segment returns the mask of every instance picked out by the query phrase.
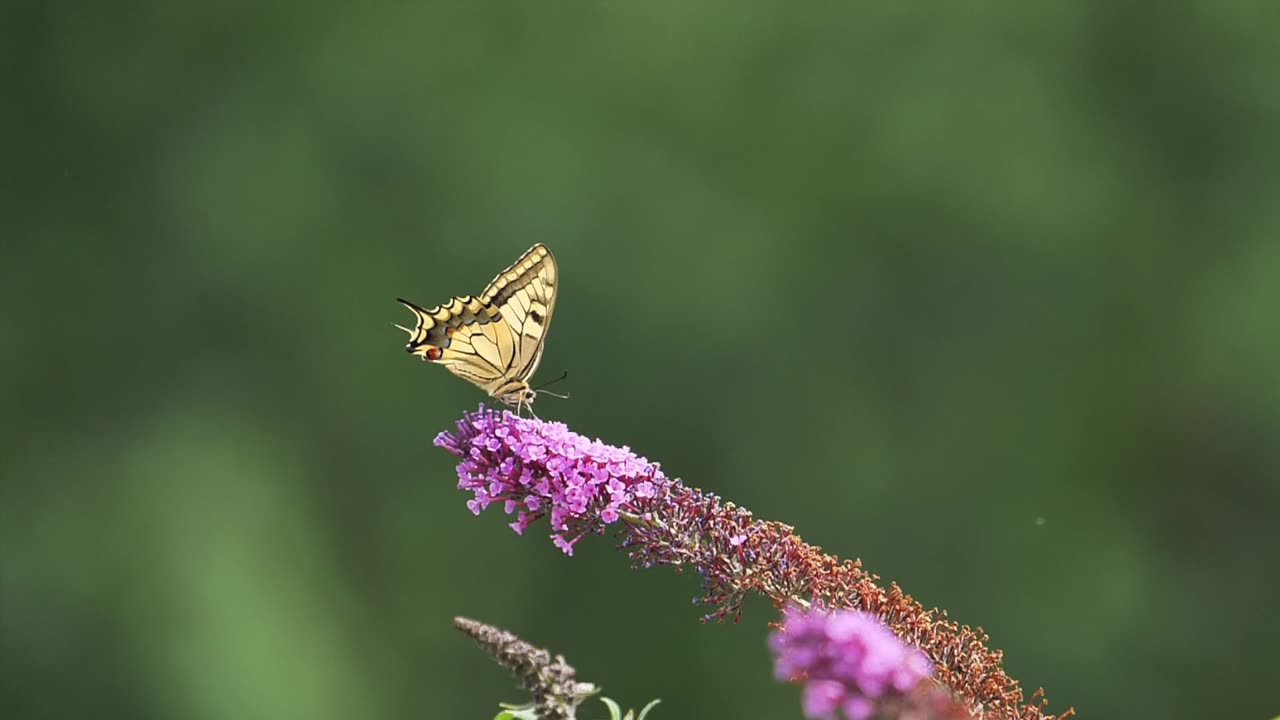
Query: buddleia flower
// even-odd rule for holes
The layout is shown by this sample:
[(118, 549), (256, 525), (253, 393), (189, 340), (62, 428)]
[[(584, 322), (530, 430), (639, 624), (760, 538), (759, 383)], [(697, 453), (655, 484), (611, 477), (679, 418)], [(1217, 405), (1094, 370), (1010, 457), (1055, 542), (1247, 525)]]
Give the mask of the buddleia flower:
[(933, 664), (923, 652), (902, 642), (886, 625), (873, 615), (861, 611), (808, 609), (793, 606), (785, 609), (782, 625), (770, 635), (769, 644), (775, 659), (775, 674), (779, 680), (801, 683), (804, 687), (804, 713), (811, 718), (845, 718), (849, 720), (867, 720), (875, 714), (901, 716), (913, 705), (911, 693), (933, 674)]
[[(584, 537), (613, 530), (634, 568), (669, 566), (681, 571), (689, 567), (701, 578), (702, 594), (694, 602), (707, 608), (702, 621), (739, 620), (744, 599), (753, 592), (765, 596), (778, 608), (802, 607), (863, 611), (885, 625), (899, 641), (919, 650), (932, 665), (934, 678), (973, 714), (993, 720), (1044, 720), (1069, 717), (1073, 710), (1056, 716), (1044, 713), (1046, 702), (1039, 690), (1027, 698), (1021, 687), (1002, 667), (1002, 651), (990, 648), (984, 630), (950, 621), (943, 610), (925, 608), (893, 583), (884, 586), (856, 560), (843, 560), (805, 542), (789, 525), (760, 519), (734, 503), (666, 476), (658, 465), (624, 447), (617, 447), (574, 433), (564, 423), (542, 421), (482, 408), (459, 419), (456, 430), (439, 434), (434, 443), (458, 457), (459, 487), (473, 494), (467, 505), (476, 514), (496, 504), (515, 517), (510, 527), (521, 534), (546, 517), (554, 544), (569, 555)], [(835, 694), (835, 686), (821, 685), (811, 692)], [(938, 711), (927, 717), (943, 717), (947, 713)]]

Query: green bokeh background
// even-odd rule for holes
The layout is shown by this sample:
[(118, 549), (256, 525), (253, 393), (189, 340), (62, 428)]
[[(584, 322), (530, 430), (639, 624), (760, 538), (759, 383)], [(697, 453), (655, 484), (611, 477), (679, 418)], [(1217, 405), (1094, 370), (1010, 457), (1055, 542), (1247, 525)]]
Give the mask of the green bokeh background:
[(631, 706), (661, 696), (658, 718), (800, 717), (798, 689), (773, 682), (764, 639), (772, 608), (753, 601), (740, 625), (698, 625), (695, 577), (632, 569), (604, 538), (566, 559), (539, 531), (517, 538), (498, 512), (472, 517), (434, 435), (483, 398), (472, 386), (404, 354), (397, 295), (428, 305), (474, 291), (536, 240), (555, 251), (563, 279), (541, 378), (569, 369), (570, 401), (540, 400), (539, 413), (661, 461), (667, 471), (780, 521), (991, 634), (1012, 675), (1086, 717), (1269, 717), (1274, 714), (1280, 439), (1280, 103), (1274, 3), (1038, 3), (528, 2), (219, 3), (8, 2), (0, 12), (5, 97), (0, 202), (0, 403), (0, 715), (16, 718), (485, 718), (520, 693), (449, 621), (457, 613), (500, 624), (565, 654), (581, 675)]

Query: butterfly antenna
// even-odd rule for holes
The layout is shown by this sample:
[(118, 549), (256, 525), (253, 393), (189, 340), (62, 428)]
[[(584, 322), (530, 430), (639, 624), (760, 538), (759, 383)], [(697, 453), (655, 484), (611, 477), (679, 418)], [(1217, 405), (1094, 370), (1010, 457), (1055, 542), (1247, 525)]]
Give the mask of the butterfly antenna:
[[(536, 391), (542, 391), (546, 388), (567, 378), (568, 372), (566, 368), (561, 375), (533, 389)], [(555, 396), (554, 392), (549, 394)]]

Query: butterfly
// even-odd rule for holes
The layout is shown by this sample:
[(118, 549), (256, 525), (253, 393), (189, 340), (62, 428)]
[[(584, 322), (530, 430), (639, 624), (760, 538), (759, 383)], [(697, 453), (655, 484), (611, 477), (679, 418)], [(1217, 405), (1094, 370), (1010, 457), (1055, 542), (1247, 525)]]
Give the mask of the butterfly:
[(538, 367), (555, 304), (558, 277), (556, 261), (545, 245), (537, 243), (493, 279), (479, 296), (457, 296), (444, 304), (424, 309), (407, 300), (397, 299), (416, 315), (418, 325), (413, 329), (395, 326), (411, 334), (406, 350), (430, 362), (443, 365), (454, 374), (476, 385), (501, 402), (517, 408), (531, 407), (537, 393), (527, 383)]

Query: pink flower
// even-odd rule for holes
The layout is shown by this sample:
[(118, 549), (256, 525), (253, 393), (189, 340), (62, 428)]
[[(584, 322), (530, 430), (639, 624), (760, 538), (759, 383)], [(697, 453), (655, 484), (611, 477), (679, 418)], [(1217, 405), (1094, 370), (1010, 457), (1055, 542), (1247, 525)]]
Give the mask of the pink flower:
[[(459, 488), (473, 492), (467, 506), (477, 514), (495, 502), (516, 515), (510, 526), (518, 534), (548, 515), (554, 544), (568, 555), (586, 534), (601, 534), (613, 525), (633, 568), (669, 567), (697, 572), (703, 592), (694, 602), (709, 609), (703, 621), (739, 620), (744, 599), (757, 592), (781, 608), (799, 600), (818, 607), (855, 609), (804, 613), (794, 608), (786, 612), (783, 630), (772, 637), (778, 677), (805, 683), (804, 705), (809, 716), (862, 720), (870, 716), (959, 719), (978, 715), (999, 720), (1062, 720), (1075, 713), (1047, 714), (1042, 691), (1026, 696), (1020, 684), (1002, 668), (1003, 653), (990, 647), (984, 631), (954, 621), (939, 609), (927, 609), (892, 582), (885, 587), (856, 560), (842, 559), (806, 542), (789, 525), (755, 517), (749, 510), (716, 495), (666, 477), (658, 466), (628, 450), (575, 434), (562, 424), (483, 409), (460, 419), (456, 431), (438, 434), (435, 444), (458, 457)], [(932, 674), (938, 682), (920, 682)]]
[(782, 627), (770, 636), (770, 645), (775, 655), (775, 673), (780, 680), (803, 682), (805, 715), (811, 718), (836, 718), (841, 713), (849, 720), (864, 720), (872, 715), (881, 703), (897, 701), (933, 673), (932, 664), (921, 651), (902, 642), (884, 623), (869, 613), (849, 610), (828, 611), (818, 610), (808, 611), (792, 606), (785, 611)]
[(627, 448), (615, 448), (572, 432), (564, 424), (521, 418), (506, 411), (500, 413), (482, 408), (479, 412), (466, 414), (457, 424), (457, 431), (441, 433), (435, 440), (435, 444), (462, 458), (458, 465), (459, 488), (474, 492), (467, 506), (477, 515), (492, 502), (502, 500), (506, 511), (518, 515), (511, 526), (518, 534), (544, 515), (550, 513), (554, 544), (567, 554), (572, 554), (574, 545), (587, 532), (600, 532), (620, 519), (620, 513), (634, 510), (637, 499), (651, 498), (670, 483), (657, 464), (638, 457)]

